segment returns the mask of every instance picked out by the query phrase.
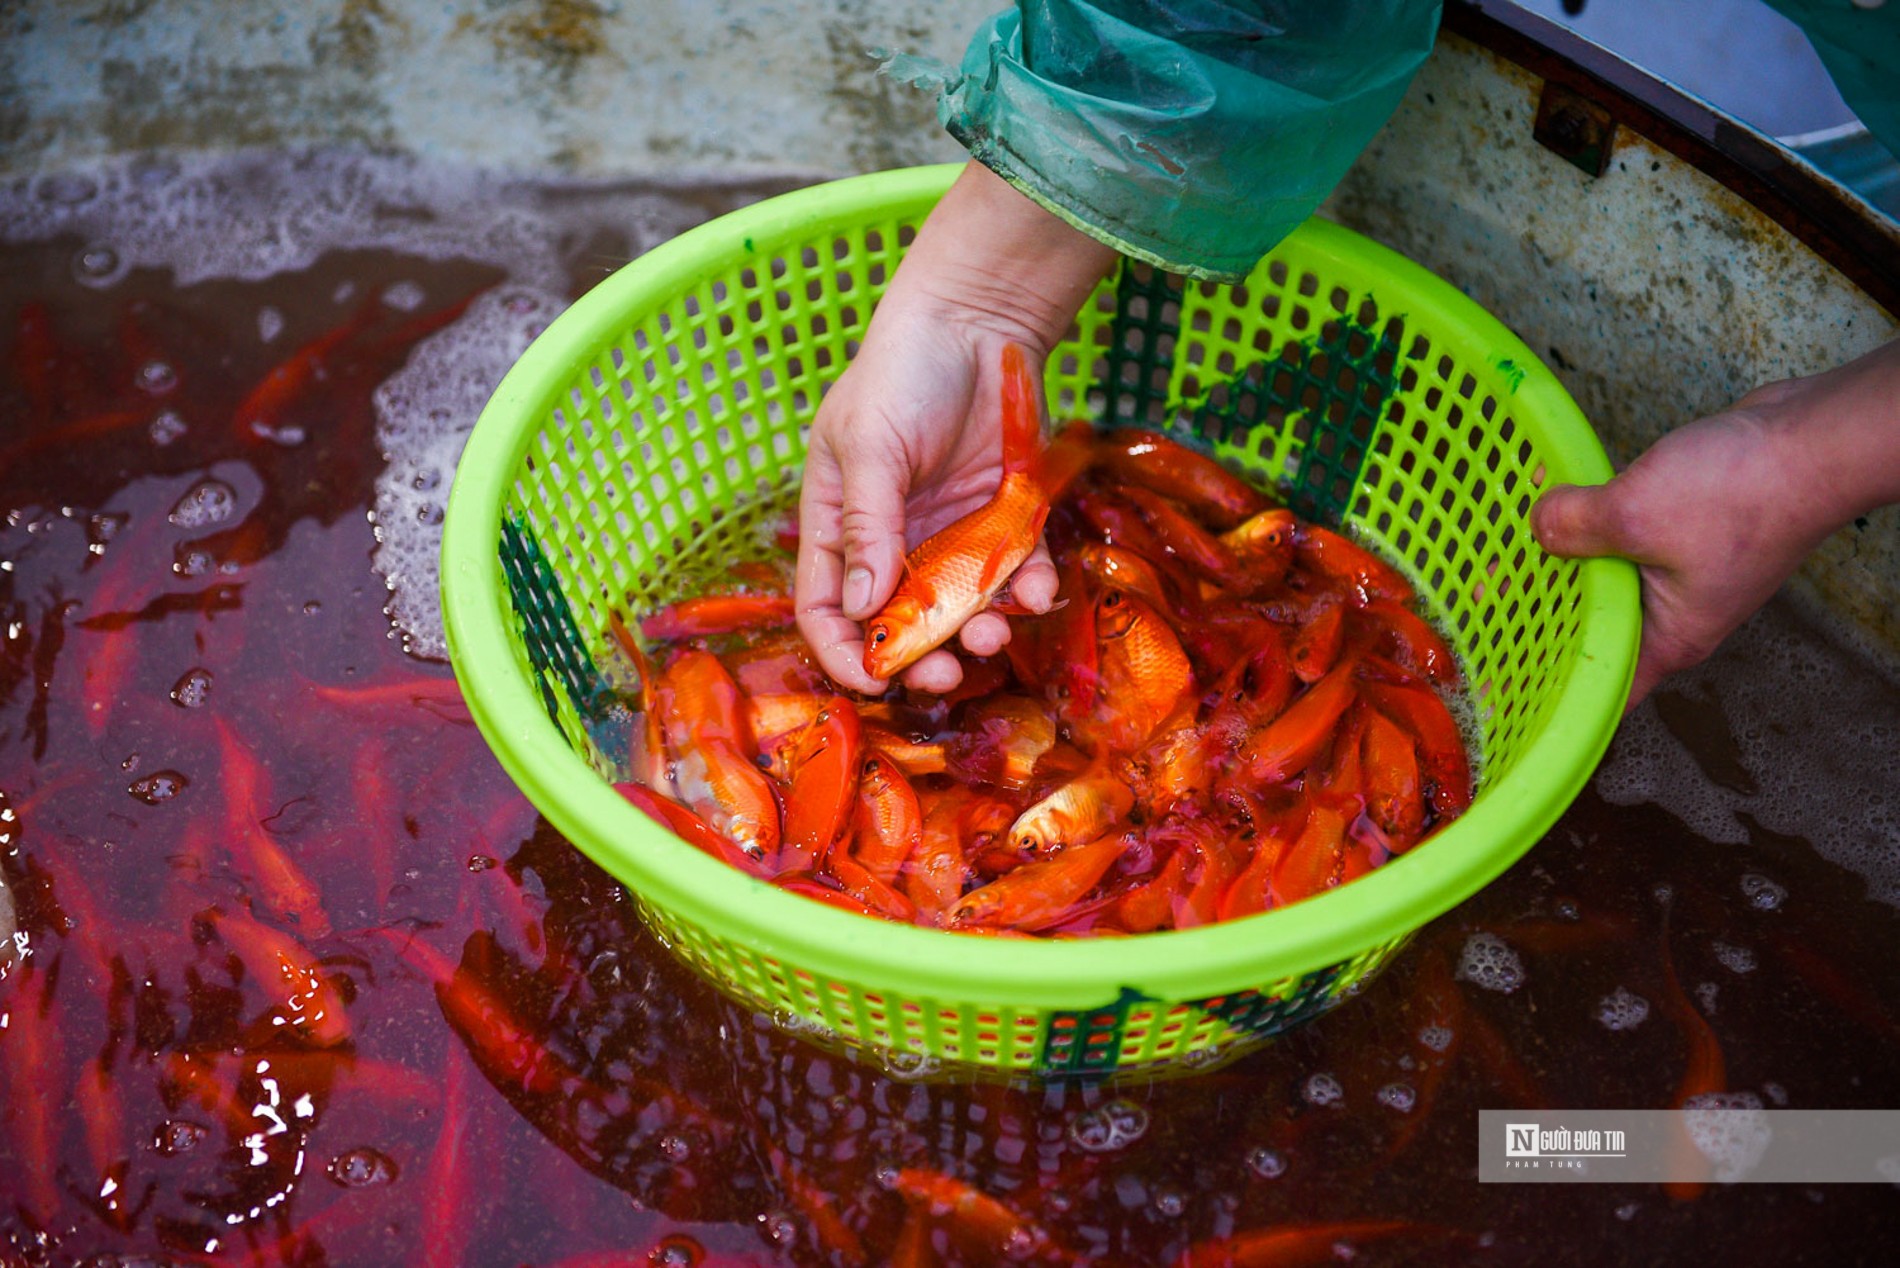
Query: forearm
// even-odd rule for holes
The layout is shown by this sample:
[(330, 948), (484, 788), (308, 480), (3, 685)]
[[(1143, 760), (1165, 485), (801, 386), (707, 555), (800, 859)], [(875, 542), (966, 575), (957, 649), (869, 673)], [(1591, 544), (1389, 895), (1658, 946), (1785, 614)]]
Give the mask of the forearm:
[(929, 216), (894, 279), (885, 304), (947, 315), (968, 323), (988, 326), (1003, 338), (1025, 342), (1044, 355), (1065, 335), (1081, 305), (1115, 261), (1116, 252), (1036, 205), (979, 163), (971, 162)]
[(1741, 407), (1760, 413), (1777, 433), (1777, 448), (1788, 468), (1787, 497), (1815, 508), (1811, 534), (1818, 540), (1851, 520), (1881, 506), (1900, 502), (1900, 339), (1823, 374), (1771, 385), (1743, 402)]

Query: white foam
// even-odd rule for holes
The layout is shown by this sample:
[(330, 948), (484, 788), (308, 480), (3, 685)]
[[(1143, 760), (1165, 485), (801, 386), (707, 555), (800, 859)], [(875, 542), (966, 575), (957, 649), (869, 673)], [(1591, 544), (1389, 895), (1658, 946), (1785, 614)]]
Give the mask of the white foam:
[(1463, 948), (1456, 974), (1458, 978), (1485, 989), (1507, 994), (1516, 991), (1525, 981), (1524, 965), (1518, 954), (1496, 934), (1478, 931), (1468, 938)]
[(472, 427), (496, 385), (529, 344), (565, 306), (561, 296), (525, 286), (504, 286), (480, 295), (457, 321), (415, 347), (403, 368), (379, 385), (372, 397), (378, 421), (378, 440), (390, 458), (376, 486), (374, 563), (391, 591), (387, 611), (405, 635), (404, 646), (412, 655), (434, 659), (446, 658), (438, 585), (441, 526), (452, 475)]
[(1328, 1106), (1340, 1102), (1344, 1095), (1344, 1089), (1335, 1076), (1324, 1072), (1313, 1074), (1306, 1079), (1302, 1088), (1302, 1096), (1308, 1102), (1316, 1106)]
[(1596, 1020), (1607, 1029), (1616, 1032), (1633, 1030), (1647, 1018), (1651, 1007), (1648, 1001), (1619, 985), (1611, 994), (1600, 1000), (1594, 1015)]
[(1068, 1137), (1080, 1148), (1089, 1153), (1113, 1152), (1133, 1144), (1145, 1135), (1151, 1122), (1148, 1110), (1139, 1103), (1127, 1098), (1117, 1098), (1102, 1105), (1081, 1111), (1071, 1121), (1067, 1130)]
[(109, 160), (60, 174), (58, 179), (90, 185), (88, 197), (0, 196), (0, 238), (23, 242), (73, 234), (86, 242), (73, 261), (74, 274), (88, 285), (110, 288), (134, 268), (169, 268), (181, 287), (216, 279), (254, 280), (309, 267), (326, 252), (342, 247), (391, 249), (432, 259), (470, 258), (500, 262), (522, 280), (555, 287), (563, 283), (555, 246), (564, 227), (559, 216), (535, 215), (530, 195), (502, 178), (435, 166), (403, 156), (261, 150), (220, 155)]
[[(601, 276), (707, 216), (704, 187), (638, 191), (608, 183), (569, 182), (552, 198), (544, 185), (403, 156), (261, 149), (212, 155), (117, 158), (0, 186), (0, 241), (29, 242), (65, 237), (81, 242), (69, 264), (74, 277), (89, 288), (111, 289), (135, 269), (168, 270), (179, 288), (215, 280), (251, 281), (308, 268), (334, 250), (385, 250), (424, 260), (467, 261), (505, 273), (503, 285), (414, 351), (409, 365), (376, 394), (387, 467), (378, 489), (376, 514), (382, 539), (375, 558), (394, 594), (389, 608), (411, 652), (434, 659), (445, 654), (436, 592), (442, 499), (463, 442), (486, 397), (529, 339), (566, 304), (576, 268)], [(392, 310), (425, 311), (430, 298), (418, 282), (398, 276), (366, 282)], [(256, 313), (258, 339), (270, 344), (283, 334), (284, 314), (265, 306)], [(614, 242), (616, 254), (574, 259), (575, 243)], [(158, 366), (142, 382), (154, 392), (167, 390), (169, 367)], [(180, 420), (168, 415), (157, 442), (174, 440)], [(271, 438), (297, 444), (300, 433)]]
[(1785, 887), (1765, 876), (1753, 872), (1742, 875), (1740, 883), (1742, 891), (1752, 906), (1759, 910), (1773, 910), (1779, 908), (1786, 899), (1787, 891)]
[[(1654, 803), (1674, 815), (1696, 834), (1718, 844), (1745, 844), (1753, 822), (1765, 832), (1808, 839), (1822, 856), (1866, 880), (1869, 896), (1900, 907), (1900, 815), (1896, 815), (1892, 772), (1900, 766), (1900, 729), (1891, 721), (1900, 710), (1900, 692), (1878, 664), (1814, 627), (1786, 598), (1771, 604), (1736, 632), (1712, 659), (1671, 679), (1665, 689), (1697, 701), (1718, 700), (1748, 780), (1712, 779), (1666, 725), (1651, 703), (1626, 718), (1595, 778), (1596, 790), (1614, 804)], [(1780, 883), (1760, 876), (1740, 883), (1752, 904), (1777, 906), (1788, 895)]]
[(218, 479), (204, 479), (188, 490), (170, 512), (168, 518), (173, 525), (188, 529), (204, 528), (227, 521), (234, 514), (237, 504), (237, 493), (231, 486)]
[(1714, 1177), (1718, 1182), (1732, 1183), (1742, 1178), (1759, 1163), (1772, 1138), (1772, 1131), (1760, 1098), (1750, 1091), (1705, 1094), (1690, 1098), (1681, 1109), (1686, 1130), (1695, 1147), (1714, 1167)]
[(1757, 959), (1752, 949), (1718, 940), (1711, 943), (1711, 947), (1717, 961), (1732, 972), (1741, 975), (1752, 972), (1757, 966)]
[(1409, 1113), (1415, 1106), (1417, 1099), (1417, 1093), (1411, 1085), (1399, 1081), (1381, 1087), (1374, 1096), (1381, 1105), (1401, 1113)]

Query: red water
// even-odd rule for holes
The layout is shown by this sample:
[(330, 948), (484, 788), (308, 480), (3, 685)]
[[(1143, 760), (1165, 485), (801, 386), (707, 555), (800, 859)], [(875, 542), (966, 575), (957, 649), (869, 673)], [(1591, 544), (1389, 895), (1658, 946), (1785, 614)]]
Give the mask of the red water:
[[(175, 284), (166, 272), (137, 269), (102, 290), (72, 280), (78, 239), (0, 246), (0, 866), (19, 929), (0, 975), (0, 1253), (6, 1263), (850, 1264), (891, 1262), (901, 1236), (921, 1263), (1054, 1262), (1155, 1265), (1249, 1230), (1355, 1222), (1267, 1262), (1458, 1263), (1889, 1262), (1900, 1206), (1888, 1186), (1730, 1186), (1677, 1202), (1652, 1186), (1481, 1185), (1475, 1180), (1480, 1107), (1662, 1108), (1679, 1092), (1690, 1050), (1681, 1008), (1700, 1009), (1723, 1050), (1727, 1088), (1806, 1108), (1900, 1107), (1900, 916), (1801, 839), (1752, 826), (1742, 846), (1704, 842), (1662, 810), (1584, 797), (1516, 869), (1431, 927), (1360, 998), (1227, 1070), (1166, 1084), (1047, 1090), (911, 1083), (788, 1037), (701, 984), (640, 929), (624, 893), (539, 820), (490, 758), (441, 665), (407, 657), (390, 628), (368, 512), (381, 466), (369, 393), (441, 315), (502, 276), (490, 265), (347, 250), (263, 281)], [(1719, 703), (1680, 694), (1665, 699), (1669, 720), (1716, 778), (1773, 790), (1775, 769), (1736, 772)], [(1000, 1201), (1004, 1228), (908, 1205), (892, 1185), (903, 1170), (938, 1172)], [(245, 911), (316, 963), (326, 1016), (298, 1010), (269, 957), (241, 954)], [(356, 316), (256, 435), (232, 419), (264, 376)], [(1516, 950), (1524, 980), (1509, 993), (1451, 976), (1476, 933), (1492, 933)], [(1596, 1015), (1620, 987), (1649, 1005), (1639, 1025), (1611, 1031)], [(398, 277), (426, 296), (413, 312), (360, 305)], [(268, 305), (285, 315), (281, 337), (260, 343), (256, 314)], [(421, 946), (455, 970), (439, 993)], [(1694, 1002), (1671, 997), (1665, 954)]]

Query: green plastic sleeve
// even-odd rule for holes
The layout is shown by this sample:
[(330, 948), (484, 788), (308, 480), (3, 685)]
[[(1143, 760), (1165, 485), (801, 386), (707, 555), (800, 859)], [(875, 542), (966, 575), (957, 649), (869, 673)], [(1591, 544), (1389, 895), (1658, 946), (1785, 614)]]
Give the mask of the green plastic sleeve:
[(976, 158), (1045, 208), (1130, 256), (1197, 277), (1238, 281), (1274, 245), (1311, 215), (1393, 111), (1434, 42), (1439, 0), (1267, 0), (1253, 4), (1214, 0), (1022, 0), (978, 29), (957, 75), (941, 87), (938, 113), (947, 128)]

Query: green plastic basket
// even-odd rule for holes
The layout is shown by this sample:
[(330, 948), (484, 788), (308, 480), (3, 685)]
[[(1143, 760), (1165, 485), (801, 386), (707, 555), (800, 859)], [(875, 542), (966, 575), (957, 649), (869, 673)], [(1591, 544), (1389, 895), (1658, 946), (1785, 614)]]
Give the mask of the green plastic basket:
[(1195, 283), (1132, 263), (1099, 290), (1048, 364), (1051, 414), (1188, 433), (1310, 517), (1341, 524), (1405, 567), (1464, 661), (1482, 750), (1480, 790), (1468, 813), (1432, 839), (1367, 876), (1307, 902), (1232, 923), (1125, 938), (1008, 942), (877, 922), (789, 894), (731, 869), (662, 831), (610, 788), (627, 770), (629, 667), (607, 631), (610, 612), (643, 613), (714, 569), (752, 522), (781, 510), (800, 476), (806, 429), (826, 384), (843, 370), (908, 242), (958, 169), (948, 166), (889, 172), (819, 185), (731, 213), (662, 245), (611, 276), (554, 322), (506, 376), (475, 427), (455, 479), (444, 536), (443, 585), (450, 656), (477, 723), (506, 769), (553, 824), (629, 889), (656, 936), (725, 991), (799, 1031), (882, 1057), (898, 1073), (978, 1069), (1041, 1079), (1206, 1069), (1334, 1006), (1390, 958), (1414, 930), (1491, 881), (1535, 842), (1583, 786), (1619, 721), (1638, 644), (1638, 583), (1626, 562), (1556, 560), (1533, 543), (1526, 517), (1542, 486), (1606, 480), (1611, 469), (1591, 429), (1557, 381), (1513, 334), (1446, 283), (1387, 249), (1324, 221), (1304, 225), (1236, 288)]

